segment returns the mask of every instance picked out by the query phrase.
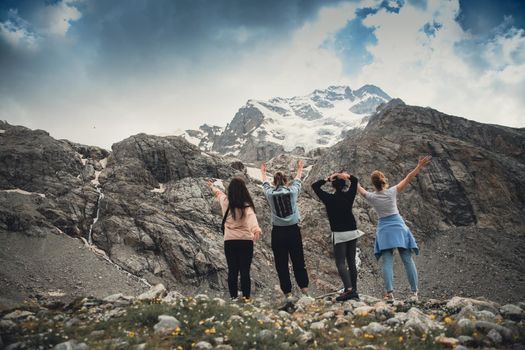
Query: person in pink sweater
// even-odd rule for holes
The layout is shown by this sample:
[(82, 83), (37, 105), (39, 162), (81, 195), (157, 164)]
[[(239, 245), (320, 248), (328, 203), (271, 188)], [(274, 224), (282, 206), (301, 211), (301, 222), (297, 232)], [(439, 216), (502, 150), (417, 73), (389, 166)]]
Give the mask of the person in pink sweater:
[(224, 220), (224, 247), (226, 259), (228, 267), (228, 285), (230, 296), (233, 300), (238, 297), (238, 277), (240, 272), (241, 280), (241, 288), (244, 299), (249, 299), (251, 295), (251, 290), (250, 269), (253, 256), (253, 251), (254, 241), (259, 239), (261, 232), (255, 212), (253, 201), (249, 193), (244, 180), (239, 177), (234, 177), (229, 184), (227, 191), (227, 195), (217, 188), (209, 180), (208, 184), (220, 204)]

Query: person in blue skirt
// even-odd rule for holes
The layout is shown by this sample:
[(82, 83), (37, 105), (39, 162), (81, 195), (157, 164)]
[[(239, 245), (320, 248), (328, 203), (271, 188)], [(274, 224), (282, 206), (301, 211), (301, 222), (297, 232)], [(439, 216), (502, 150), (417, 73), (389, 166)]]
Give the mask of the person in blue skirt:
[(371, 180), (375, 188), (375, 192), (367, 192), (359, 183), (358, 191), (375, 210), (377, 212), (379, 219), (376, 231), (376, 235), (374, 247), (374, 253), (377, 259), (383, 258), (383, 274), (386, 293), (384, 299), (390, 302), (394, 301), (393, 288), (393, 257), (394, 249), (398, 249), (401, 258), (403, 262), (412, 293), (410, 300), (414, 301), (418, 301), (418, 276), (416, 267), (412, 257), (412, 252), (419, 256), (419, 249), (413, 235), (401, 216), (397, 206), (397, 194), (403, 191), (410, 182), (421, 170), (424, 166), (430, 162), (432, 156), (426, 156), (419, 159), (418, 165), (401, 181), (396, 185), (392, 187), (388, 187), (388, 180), (382, 172), (377, 170), (371, 174)]

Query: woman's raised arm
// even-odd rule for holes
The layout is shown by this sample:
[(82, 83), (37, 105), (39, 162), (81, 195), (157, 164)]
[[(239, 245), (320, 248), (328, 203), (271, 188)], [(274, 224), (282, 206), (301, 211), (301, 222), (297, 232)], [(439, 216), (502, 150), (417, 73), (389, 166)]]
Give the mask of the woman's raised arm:
[(425, 165), (429, 163), (432, 158), (431, 156), (427, 156), (423, 157), (420, 157), (418, 164), (407, 176), (396, 185), (397, 191), (398, 192), (400, 192), (406, 188), (406, 187), (409, 183), (420, 171)]

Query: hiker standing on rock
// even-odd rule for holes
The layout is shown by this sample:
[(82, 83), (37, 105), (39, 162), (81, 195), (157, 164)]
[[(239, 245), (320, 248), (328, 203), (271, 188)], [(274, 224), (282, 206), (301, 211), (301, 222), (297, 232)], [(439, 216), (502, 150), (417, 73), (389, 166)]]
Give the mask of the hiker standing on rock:
[(285, 303), (292, 303), (292, 298), (291, 294), (292, 288), (288, 263), (290, 258), (292, 263), (295, 279), (303, 294), (307, 295), (309, 281), (305, 263), (301, 233), (298, 224), (300, 220), (300, 213), (297, 203), (299, 193), (301, 189), (301, 178), (304, 164), (302, 160), (299, 160), (297, 166), (297, 174), (289, 187), (288, 184), (288, 178), (283, 172), (275, 172), (273, 179), (273, 187), (267, 180), (265, 163), (261, 163), (261, 171), (262, 185), (264, 192), (272, 211), (271, 220), (273, 226), (272, 229), (271, 244), (274, 256), (275, 265), (278, 275), (281, 289), (285, 296)]
[[(351, 299), (358, 299), (357, 286), (356, 247), (358, 238), (363, 235), (362, 231), (357, 230), (355, 219), (352, 212), (352, 208), (356, 193), (358, 184), (358, 180), (355, 176), (344, 172), (331, 174), (328, 178), (319, 180), (311, 185), (314, 191), (325, 206), (329, 220), (332, 233), (332, 241), (337, 269), (344, 285), (344, 290), (336, 299), (336, 301), (345, 301)], [(325, 191), (321, 188), (326, 182), (330, 182), (335, 191), (333, 194)], [(348, 180), (350, 180), (350, 185), (347, 191), (343, 191)]]
[(208, 181), (208, 184), (220, 204), (223, 215), (223, 219), (222, 228), (224, 236), (224, 247), (226, 259), (228, 267), (228, 285), (230, 296), (233, 300), (238, 297), (238, 277), (240, 272), (241, 280), (241, 290), (245, 299), (249, 299), (251, 295), (251, 287), (250, 270), (253, 254), (254, 241), (259, 239), (261, 232), (255, 212), (253, 201), (249, 193), (244, 180), (239, 177), (234, 177), (228, 186), (227, 195)]
[(374, 248), (374, 253), (377, 259), (383, 258), (383, 274), (386, 293), (384, 297), (385, 301), (393, 301), (393, 257), (394, 249), (397, 248), (404, 265), (407, 277), (413, 294), (410, 299), (413, 301), (418, 301), (418, 277), (416, 267), (412, 257), (412, 251), (419, 256), (419, 249), (411, 232), (400, 215), (397, 206), (397, 194), (405, 189), (409, 183), (431, 159), (431, 155), (420, 158), (417, 166), (401, 181), (395, 186), (389, 188), (387, 179), (381, 171), (376, 170), (371, 175), (371, 180), (375, 188), (375, 192), (368, 192), (358, 184), (358, 191), (376, 211), (379, 217)]

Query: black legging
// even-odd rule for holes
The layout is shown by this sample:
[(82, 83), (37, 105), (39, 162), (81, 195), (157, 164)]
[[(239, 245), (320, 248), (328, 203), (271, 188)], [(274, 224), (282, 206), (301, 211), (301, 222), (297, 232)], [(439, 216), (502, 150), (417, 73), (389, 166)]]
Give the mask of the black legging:
[(356, 247), (357, 239), (353, 240), (339, 243), (334, 245), (334, 252), (337, 269), (342, 280), (344, 285), (345, 289), (352, 289), (357, 292), (357, 279), (356, 256)]
[(278, 274), (281, 289), (285, 295), (292, 291), (292, 287), (288, 263), (290, 258), (292, 263), (295, 279), (300, 289), (308, 287), (309, 281), (305, 263), (302, 239), (299, 226), (296, 224), (288, 226), (273, 226), (272, 231), (271, 244), (274, 255), (275, 266)]
[(250, 268), (253, 256), (253, 240), (226, 240), (224, 243), (224, 247), (228, 269), (228, 285), (231, 298), (238, 298), (238, 278), (239, 272), (241, 277), (241, 288), (244, 297), (249, 298), (251, 294)]

